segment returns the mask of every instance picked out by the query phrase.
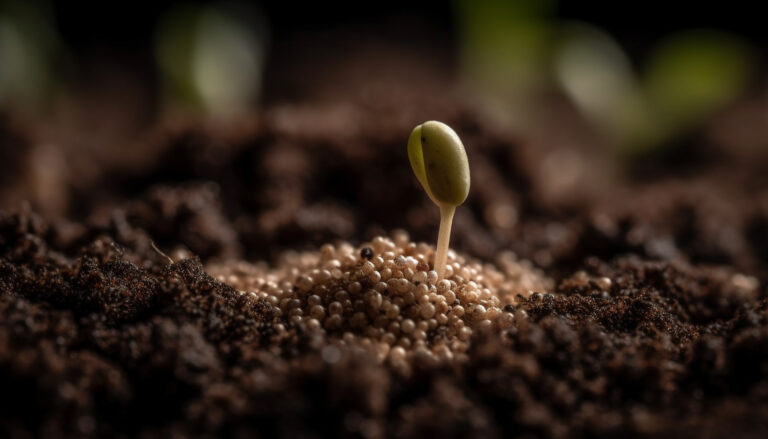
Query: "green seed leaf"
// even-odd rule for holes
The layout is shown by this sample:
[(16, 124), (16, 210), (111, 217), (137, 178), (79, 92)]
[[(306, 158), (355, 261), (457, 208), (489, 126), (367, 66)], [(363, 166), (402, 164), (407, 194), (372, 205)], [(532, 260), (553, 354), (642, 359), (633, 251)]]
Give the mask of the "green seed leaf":
[(458, 206), (464, 202), (468, 194), (470, 186), (470, 179), (468, 161), (465, 149), (457, 134), (447, 125), (441, 122), (433, 121), (428, 121), (416, 127), (411, 134), (408, 143), (408, 153), (411, 165), (416, 176), (431, 199), (437, 204), (443, 206)]

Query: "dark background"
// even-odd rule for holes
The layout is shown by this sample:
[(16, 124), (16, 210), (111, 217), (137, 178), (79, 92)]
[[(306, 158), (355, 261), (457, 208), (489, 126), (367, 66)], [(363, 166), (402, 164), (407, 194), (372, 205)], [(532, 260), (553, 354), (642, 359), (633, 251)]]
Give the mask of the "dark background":
[[(608, 31), (634, 54), (662, 36), (677, 29), (704, 27), (725, 30), (745, 37), (762, 47), (768, 40), (768, 33), (758, 4), (754, 2), (686, 2), (661, 1), (623, 2), (589, 1), (564, 1), (554, 5), (554, 17), (590, 22)], [(257, 2), (270, 21), (273, 41), (279, 42), (302, 31), (330, 29), (341, 26), (376, 24), (390, 25), (396, 30), (401, 23), (416, 19), (426, 21), (449, 37), (454, 27), (452, 1), (416, 2), (395, 0), (384, 2), (327, 2), (275, 1)], [(110, 2), (80, 1), (66, 1), (53, 4), (54, 12), (62, 37), (71, 47), (79, 49), (109, 47), (115, 49), (138, 50), (149, 48), (157, 20), (177, 1), (159, 1), (148, 3), (124, 1)]]

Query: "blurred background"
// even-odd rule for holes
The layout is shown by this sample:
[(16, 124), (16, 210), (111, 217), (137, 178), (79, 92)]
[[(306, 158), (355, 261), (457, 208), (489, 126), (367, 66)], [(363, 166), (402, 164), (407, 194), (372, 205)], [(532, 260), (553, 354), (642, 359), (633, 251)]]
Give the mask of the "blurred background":
[(665, 2), (559, 2), (552, 0), (415, 2), (393, 1), (354, 6), (330, 2), (157, 1), (147, 5), (134, 2), (64, 2), (0, 0), (0, 208), (27, 205), (58, 224), (62, 248), (74, 248), (98, 230), (107, 230), (131, 244), (124, 226), (144, 230), (161, 244), (184, 246), (204, 257), (261, 257), (287, 246), (306, 246), (337, 238), (360, 239), (383, 230), (406, 227), (416, 238), (432, 240), (438, 217), (414, 182), (405, 158), (405, 142), (412, 126), (431, 118), (453, 124), (469, 148), (474, 187), (466, 211), (457, 216), (457, 248), (485, 258), (509, 248), (543, 266), (575, 262), (594, 252), (607, 257), (628, 249), (652, 257), (680, 257), (755, 267), (767, 256), (757, 243), (768, 238), (766, 179), (768, 116), (766, 56), (768, 37), (756, 6), (715, 3), (684, 7)]

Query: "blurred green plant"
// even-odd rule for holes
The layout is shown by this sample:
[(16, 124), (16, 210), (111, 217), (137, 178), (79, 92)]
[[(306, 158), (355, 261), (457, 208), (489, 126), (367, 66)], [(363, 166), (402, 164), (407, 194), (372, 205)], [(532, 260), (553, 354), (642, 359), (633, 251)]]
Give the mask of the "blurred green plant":
[[(456, 0), (456, 9), (459, 32), (463, 80), (474, 90), (498, 102), (500, 98), (511, 111), (512, 118), (525, 114), (524, 109), (536, 105), (536, 96), (540, 91), (554, 87), (562, 89), (585, 115), (623, 151), (630, 154), (655, 148), (695, 126), (715, 111), (734, 99), (749, 86), (754, 70), (754, 52), (748, 43), (726, 33), (710, 30), (687, 30), (671, 35), (662, 41), (651, 51), (641, 72), (635, 70), (620, 45), (607, 33), (590, 24), (558, 21), (552, 15), (554, 1)], [(523, 121), (511, 121), (520, 125)]]
[(218, 118), (226, 118), (251, 108), (259, 98), (268, 33), (266, 21), (258, 11), (241, 3), (219, 3), (204, 5), (190, 3), (178, 5), (171, 10), (160, 23), (156, 40), (156, 60), (163, 75), (168, 101), (193, 112), (200, 111)]
[(12, 106), (17, 109), (34, 110), (42, 106), (56, 89), (56, 78), (54, 67), (61, 52), (48, 2), (40, 1), (24, 1), (0, 0), (0, 107)]
[(551, 51), (552, 29), (548, 18), (554, 8), (554, 0), (523, 0), (515, 1), (493, 0), (454, 0), (458, 27), (462, 75), (474, 90), (488, 97), (498, 99), (513, 107), (517, 103), (526, 102), (548, 82), (547, 73), (548, 56)]
[(589, 25), (572, 25), (567, 27), (555, 54), (555, 62), (559, 84), (584, 113), (630, 153), (640, 152), (658, 147), (681, 133), (691, 129), (715, 111), (734, 99), (745, 90), (752, 78), (754, 55), (748, 44), (730, 35), (721, 32), (705, 30), (690, 30), (671, 35), (654, 48), (647, 60), (644, 73), (640, 75), (633, 71), (625, 54), (610, 36)]
[(755, 54), (746, 42), (725, 33), (711, 30), (690, 30), (673, 35), (661, 43), (652, 54), (648, 61), (643, 81), (643, 90), (648, 100), (648, 107), (653, 110), (655, 124), (665, 138), (680, 130), (689, 128), (714, 110), (723, 106), (740, 94), (751, 80), (755, 69), (754, 62)]
[(556, 47), (553, 63), (557, 83), (578, 107), (597, 127), (611, 138), (621, 143), (632, 142), (653, 126), (648, 119), (650, 115), (640, 86), (629, 59), (618, 44), (606, 33), (593, 26), (583, 23), (563, 23), (559, 37), (560, 44)]

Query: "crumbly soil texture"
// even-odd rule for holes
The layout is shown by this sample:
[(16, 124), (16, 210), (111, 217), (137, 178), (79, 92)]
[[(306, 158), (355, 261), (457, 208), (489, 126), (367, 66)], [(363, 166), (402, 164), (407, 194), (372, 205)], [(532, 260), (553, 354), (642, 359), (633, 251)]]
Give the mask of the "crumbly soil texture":
[[(762, 157), (702, 135), (678, 140), (684, 146), (628, 167), (630, 178), (618, 179), (590, 147), (562, 149), (552, 137), (522, 137), (499, 126), (459, 96), (385, 83), (366, 88), (349, 80), (340, 90), (323, 83), (321, 71), (317, 93), (275, 98), (246, 126), (156, 128), (138, 157), (127, 158), (105, 145), (97, 163), (75, 142), (61, 141), (62, 154), (42, 174), (34, 164), (53, 153), (10, 115), (0, 117), (0, 437), (404, 437), (768, 437), (768, 194)], [(412, 178), (404, 146), (409, 131), (423, 119), (440, 119), (455, 127), (466, 143), (474, 181), (468, 201), (456, 213), (448, 280), (438, 282), (430, 267), (439, 214)], [(569, 137), (569, 114), (555, 101), (550, 122), (565, 129), (543, 131)], [(430, 72), (410, 72), (414, 83), (430, 84)]]

